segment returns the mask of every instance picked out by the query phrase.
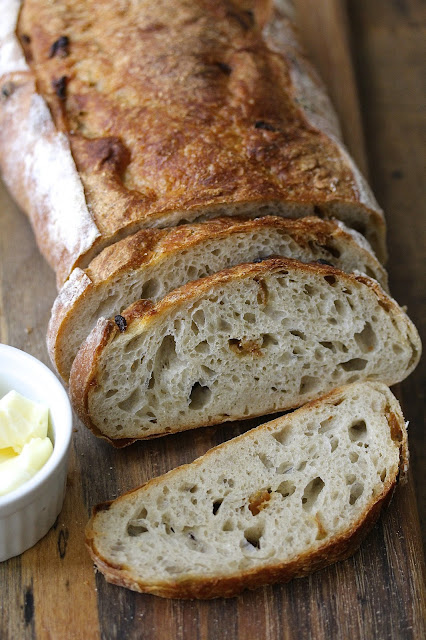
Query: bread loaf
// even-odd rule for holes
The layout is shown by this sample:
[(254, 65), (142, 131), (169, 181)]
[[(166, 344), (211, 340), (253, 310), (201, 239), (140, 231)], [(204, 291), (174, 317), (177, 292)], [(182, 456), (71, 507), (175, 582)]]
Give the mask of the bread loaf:
[(303, 217), (309, 215), (338, 218), (365, 234), (381, 260), (385, 257), (384, 218), (367, 185), (342, 144), (334, 112), (320, 82), (302, 52), (293, 27), (278, 3), (265, 1), (185, 0), (128, 3), (124, 12), (120, 3), (71, 0), (43, 3), (38, 0), (14, 1), (3, 0), (0, 39), (0, 163), (5, 181), (19, 203), (29, 214), (40, 248), (57, 273), (58, 283), (63, 283), (74, 267), (85, 268), (100, 250), (141, 228), (169, 226), (226, 215)]
[(62, 288), (53, 306), (48, 332), (48, 348), (51, 359), (63, 379), (68, 382), (71, 365), (80, 346), (95, 325), (99, 317), (110, 317), (118, 314), (141, 297), (157, 301), (179, 286), (239, 263), (249, 262), (272, 255), (293, 258), (306, 262), (325, 261), (347, 272), (358, 271), (374, 277), (387, 289), (386, 272), (371, 252), (365, 239), (356, 232), (347, 230), (342, 223), (310, 217), (299, 220), (287, 220), (282, 218), (266, 216), (252, 221), (228, 218), (216, 219), (205, 223), (184, 225), (167, 230), (143, 230), (105, 249), (84, 271), (76, 269)]
[(71, 398), (80, 419), (96, 433), (120, 445), (128, 443), (128, 439), (144, 438), (296, 407), (339, 385), (358, 380), (377, 379), (391, 385), (403, 380), (417, 364), (421, 347), (416, 329), (400, 307), (371, 278), (346, 274), (328, 265), (302, 263), (295, 260), (276, 258), (253, 264), (240, 265), (188, 284), (172, 292), (155, 305), (144, 299), (113, 319), (101, 319), (78, 352), (69, 377)]
[(180, 467), (111, 502), (97, 507), (86, 531), (86, 543), (96, 565), (109, 582), (139, 591), (172, 598), (209, 598), (235, 595), (245, 589), (302, 576), (351, 555), (376, 520), (382, 507), (389, 501), (398, 478), (404, 478), (408, 462), (406, 429), (398, 402), (383, 384), (367, 382), (340, 388), (294, 412), (250, 431), (213, 449), (191, 464)]

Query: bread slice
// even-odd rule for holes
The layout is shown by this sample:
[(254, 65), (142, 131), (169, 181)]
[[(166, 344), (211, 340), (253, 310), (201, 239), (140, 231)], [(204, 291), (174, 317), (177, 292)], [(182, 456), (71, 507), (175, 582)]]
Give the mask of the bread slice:
[(376, 382), (364, 382), (342, 387), (292, 413), (260, 426), (211, 450), (194, 462), (180, 467), (111, 502), (97, 506), (86, 530), (86, 543), (93, 560), (109, 582), (135, 590), (172, 598), (209, 598), (235, 595), (245, 589), (302, 576), (351, 555), (377, 519), (382, 506), (389, 502), (396, 484), (407, 472), (408, 457), (406, 428), (399, 404), (386, 386)]
[(121, 312), (141, 297), (158, 301), (172, 290), (190, 281), (198, 279), (239, 263), (250, 262), (272, 255), (294, 258), (304, 262), (325, 261), (347, 272), (358, 271), (375, 278), (387, 289), (386, 272), (374, 255), (363, 236), (347, 228), (340, 222), (310, 217), (298, 220), (267, 216), (253, 220), (223, 218), (200, 224), (186, 225), (166, 230), (143, 230), (109, 247), (93, 260), (86, 270), (76, 269), (61, 290), (54, 304), (49, 325), (47, 341), (50, 357), (60, 375), (67, 382), (73, 360), (80, 346), (101, 316), (109, 317)]
[(377, 379), (390, 385), (400, 381), (410, 373), (418, 361), (421, 345), (416, 329), (400, 307), (371, 278), (347, 274), (327, 265), (302, 263), (295, 260), (275, 258), (255, 264), (239, 265), (186, 285), (172, 292), (155, 305), (145, 300), (136, 303), (113, 320), (100, 320), (77, 354), (70, 375), (71, 399), (81, 419), (97, 433), (120, 445), (119, 439), (139, 439), (297, 407), (339, 385), (359, 380)]

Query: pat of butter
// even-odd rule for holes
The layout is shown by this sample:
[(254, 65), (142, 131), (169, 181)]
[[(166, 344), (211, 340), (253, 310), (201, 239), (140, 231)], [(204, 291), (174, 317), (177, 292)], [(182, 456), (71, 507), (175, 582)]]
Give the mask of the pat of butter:
[(37, 471), (41, 469), (49, 458), (53, 450), (52, 443), (47, 435), (48, 427), (48, 407), (32, 402), (15, 391), (11, 391), (0, 400), (0, 495), (4, 495), (22, 485), (34, 476)]
[(15, 391), (11, 391), (0, 400), (0, 449), (12, 447), (16, 453), (20, 452), (25, 444), (33, 438), (44, 438), (47, 436), (48, 420), (48, 408), (40, 404), (34, 403)]
[(53, 446), (49, 438), (34, 438), (29, 442), (23, 446), (21, 453), (12, 457), (0, 463), (0, 495), (4, 495), (13, 490), (19, 487), (29, 480), (42, 468), (49, 458), (53, 450)]

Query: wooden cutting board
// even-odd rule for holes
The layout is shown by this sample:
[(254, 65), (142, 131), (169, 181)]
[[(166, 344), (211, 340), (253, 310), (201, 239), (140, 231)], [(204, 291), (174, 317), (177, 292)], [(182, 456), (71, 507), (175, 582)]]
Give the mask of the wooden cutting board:
[[(92, 505), (115, 496), (179, 464), (191, 461), (211, 447), (254, 426), (258, 421), (195, 431), (135, 445), (123, 451), (115, 451), (107, 444), (99, 441), (75, 420), (75, 431), (64, 507), (54, 527), (42, 541), (22, 556), (0, 564), (1, 605), (0, 610), (0, 638), (4, 640), (27, 639), (144, 639), (175, 640), (328, 639), (423, 638), (424, 595), (422, 573), (424, 565), (412, 477), (406, 487), (399, 487), (389, 509), (353, 558), (290, 584), (264, 588), (233, 599), (204, 602), (169, 601), (151, 596), (138, 594), (107, 584), (100, 574), (96, 574), (84, 547), (83, 532)], [(24, 349), (49, 365), (45, 345), (45, 332), (55, 292), (54, 276), (38, 253), (32, 233), (25, 218), (2, 187), (0, 194), (0, 341)], [(361, 168), (368, 172), (353, 69), (350, 56), (345, 5), (339, 0), (296, 0), (299, 21), (313, 57), (329, 88), (342, 122), (346, 141)]]

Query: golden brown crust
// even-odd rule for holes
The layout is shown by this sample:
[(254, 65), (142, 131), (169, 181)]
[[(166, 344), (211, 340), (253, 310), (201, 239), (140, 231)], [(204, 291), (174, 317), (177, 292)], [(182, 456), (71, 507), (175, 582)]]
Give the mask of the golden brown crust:
[(87, 207), (83, 187), (72, 158), (67, 137), (56, 129), (44, 100), (37, 94), (33, 73), (23, 71), (18, 73), (10, 73), (0, 79), (0, 164), (4, 180), (17, 202), (30, 218), (39, 248), (50, 264), (57, 272), (57, 283), (62, 283), (77, 263), (80, 256), (94, 250), (98, 243), (101, 249), (102, 239)]
[[(393, 425), (388, 425), (392, 434), (397, 430), (401, 435), (401, 439), (397, 438), (400, 452), (400, 463), (393, 476), (388, 479), (381, 493), (374, 498), (351, 529), (327, 542), (312, 552), (301, 554), (288, 563), (242, 572), (236, 575), (202, 579), (194, 577), (172, 583), (168, 582), (153, 584), (144, 583), (133, 575), (130, 567), (114, 565), (104, 558), (96, 546), (95, 519), (98, 512), (109, 509), (111, 503), (125, 500), (130, 495), (159, 482), (162, 477), (154, 478), (143, 485), (124, 494), (115, 500), (94, 506), (92, 517), (86, 527), (86, 546), (95, 564), (105, 576), (108, 582), (140, 592), (152, 593), (162, 597), (190, 599), (208, 599), (218, 597), (232, 597), (247, 589), (252, 589), (277, 582), (287, 582), (296, 577), (303, 577), (328, 565), (350, 557), (357, 549), (378, 518), (381, 510), (390, 502), (399, 476), (408, 466), (407, 434), (403, 417), (398, 404), (388, 389), (382, 383), (371, 383), (387, 397), (388, 406), (386, 410), (393, 413)], [(297, 411), (305, 412), (327, 403), (334, 404), (344, 397), (347, 386), (344, 386), (333, 390), (320, 398), (308, 403)], [(231, 446), (235, 442), (248, 436), (243, 434), (210, 450), (203, 456), (194, 461), (191, 465), (199, 465), (209, 456), (219, 449)], [(257, 429), (272, 429), (281, 418), (257, 427)], [(184, 465), (171, 471), (167, 474), (169, 478), (189, 465)]]
[[(82, 4), (77, 1), (41, 4), (38, 0), (25, 0), (17, 33), (24, 37), (27, 58), (42, 97), (47, 101), (57, 128), (68, 137), (95, 227), (101, 235), (73, 255), (72, 264), (84, 267), (97, 250), (142, 227), (171, 226), (180, 221), (226, 214), (256, 215), (269, 212), (300, 217), (314, 212), (325, 217), (333, 215), (362, 226), (382, 259), (384, 255), (384, 224), (378, 205), (365, 194), (357, 173), (338, 141), (313, 124), (299, 98), (293, 75), (311, 73), (306, 63), (296, 64), (300, 51), (286, 45), (288, 22), (271, 13), (271, 20), (282, 23), (283, 38), (262, 29), (269, 13), (267, 3), (205, 0), (174, 5), (173, 13), (165, 2), (143, 2), (123, 13), (112, 3), (106, 12), (104, 5), (93, 1)], [(59, 283), (70, 273), (46, 248), (45, 253), (59, 274)]]
[[(142, 307), (142, 313), (135, 312), (134, 305), (121, 313), (126, 321), (126, 331), (133, 332), (139, 329), (151, 327), (152, 323), (161, 321), (161, 317), (172, 307), (177, 308), (191, 300), (195, 300), (212, 289), (228, 282), (247, 278), (251, 278), (261, 283), (262, 279), (271, 274), (296, 269), (298, 273), (318, 274), (326, 278), (333, 278), (337, 277), (349, 287), (355, 282), (361, 283), (374, 291), (379, 303), (389, 312), (393, 314), (396, 322), (399, 317), (405, 323), (406, 319), (397, 303), (384, 292), (378, 283), (370, 278), (361, 275), (347, 274), (331, 266), (314, 263), (309, 264), (286, 258), (271, 258), (258, 263), (250, 263), (235, 266), (199, 280), (188, 283), (170, 293), (156, 304)], [(101, 319), (80, 349), (73, 363), (70, 375), (70, 394), (73, 405), (83, 423), (98, 436), (100, 430), (93, 424), (88, 407), (90, 390), (96, 382), (98, 359), (104, 347), (120, 333), (118, 326), (112, 321)], [(406, 324), (407, 338), (413, 348), (413, 355), (410, 367), (414, 367), (420, 356), (421, 348), (420, 338), (413, 328), (413, 334)], [(115, 446), (125, 446), (135, 440), (112, 439), (102, 436)], [(254, 412), (249, 416), (234, 416), (222, 420), (241, 420), (260, 415)], [(217, 425), (217, 419), (212, 421), (190, 427)], [(160, 437), (164, 434), (149, 436)], [(286, 405), (286, 409), (295, 408)], [(411, 373), (409, 368), (407, 374)]]

